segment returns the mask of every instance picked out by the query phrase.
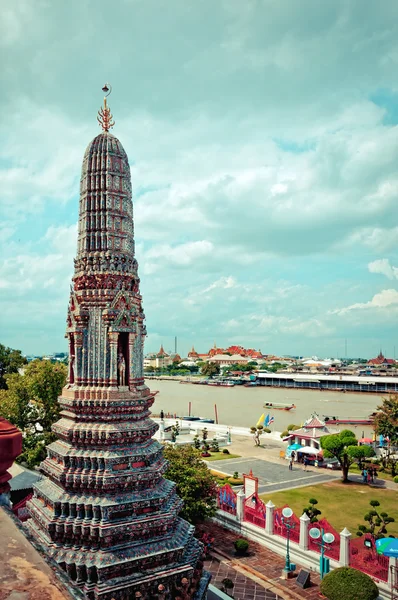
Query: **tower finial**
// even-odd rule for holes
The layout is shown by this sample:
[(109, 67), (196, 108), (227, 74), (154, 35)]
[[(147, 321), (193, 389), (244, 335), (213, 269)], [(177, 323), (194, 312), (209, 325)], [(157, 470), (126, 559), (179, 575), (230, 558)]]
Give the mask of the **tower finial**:
[(111, 84), (107, 83), (103, 86), (102, 90), (105, 94), (104, 99), (104, 104), (98, 112), (97, 119), (104, 132), (108, 132), (115, 124), (110, 109), (107, 105), (107, 97), (112, 92)]

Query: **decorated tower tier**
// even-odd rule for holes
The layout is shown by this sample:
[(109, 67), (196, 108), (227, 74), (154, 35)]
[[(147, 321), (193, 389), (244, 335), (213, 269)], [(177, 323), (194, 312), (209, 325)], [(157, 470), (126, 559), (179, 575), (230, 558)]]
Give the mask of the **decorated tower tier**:
[(205, 597), (209, 577), (202, 569), (202, 546), (193, 536), (193, 527), (178, 517), (182, 502), (176, 494), (175, 484), (163, 478), (167, 466), (160, 444), (152, 438), (158, 426), (149, 417), (155, 394), (145, 386), (143, 376), (143, 346), (146, 333), (134, 249), (132, 194), (128, 158), (121, 144), (109, 131), (113, 121), (105, 99), (98, 117), (104, 131), (88, 145), (84, 156), (81, 180), (77, 254), (68, 310), (66, 335), (69, 343), (69, 361), (68, 380), (60, 398), (61, 419), (52, 426), (58, 440), (48, 446), (48, 456), (40, 467), (47, 477), (35, 485), (34, 496), (29, 504), (30, 515), (29, 528), (39, 543), (67, 574), (77, 593), (90, 599), (112, 600), (149, 599), (200, 599)]

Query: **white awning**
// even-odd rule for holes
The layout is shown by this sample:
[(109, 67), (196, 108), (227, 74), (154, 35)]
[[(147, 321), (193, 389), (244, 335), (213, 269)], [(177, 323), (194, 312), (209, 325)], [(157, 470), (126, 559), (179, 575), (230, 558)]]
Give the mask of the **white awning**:
[(317, 449), (313, 447), (308, 446), (304, 446), (296, 451), (299, 453), (310, 454), (314, 454), (314, 455), (322, 452), (322, 450), (321, 449)]

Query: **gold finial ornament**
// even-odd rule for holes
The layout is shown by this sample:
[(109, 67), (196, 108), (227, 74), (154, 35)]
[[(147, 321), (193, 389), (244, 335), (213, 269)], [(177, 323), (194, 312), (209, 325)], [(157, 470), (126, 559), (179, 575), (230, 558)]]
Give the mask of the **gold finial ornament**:
[(97, 119), (104, 132), (108, 132), (115, 124), (110, 109), (107, 105), (107, 97), (111, 93), (112, 89), (110, 84), (106, 83), (101, 90), (105, 93), (104, 100), (104, 104), (98, 112)]

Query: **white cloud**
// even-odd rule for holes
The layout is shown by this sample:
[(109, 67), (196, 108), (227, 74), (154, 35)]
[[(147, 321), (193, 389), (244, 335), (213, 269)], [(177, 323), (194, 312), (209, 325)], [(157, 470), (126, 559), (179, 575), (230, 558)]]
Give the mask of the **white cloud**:
[(216, 281), (215, 281), (203, 290), (198, 293), (201, 294), (207, 294), (212, 291), (218, 289), (229, 289), (237, 287), (237, 283), (234, 277), (230, 276), (222, 277)]
[(331, 311), (331, 314), (345, 315), (351, 312), (374, 309), (375, 310), (381, 310), (398, 305), (398, 290), (392, 289), (387, 289), (375, 294), (371, 300), (367, 302), (363, 303), (356, 303), (349, 306)]
[(373, 273), (377, 273), (385, 275), (388, 278), (392, 280), (394, 279), (398, 279), (398, 268), (391, 265), (388, 259), (379, 259), (372, 262), (368, 264), (369, 272)]

